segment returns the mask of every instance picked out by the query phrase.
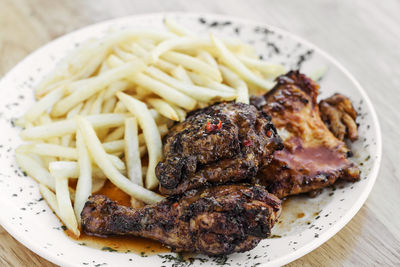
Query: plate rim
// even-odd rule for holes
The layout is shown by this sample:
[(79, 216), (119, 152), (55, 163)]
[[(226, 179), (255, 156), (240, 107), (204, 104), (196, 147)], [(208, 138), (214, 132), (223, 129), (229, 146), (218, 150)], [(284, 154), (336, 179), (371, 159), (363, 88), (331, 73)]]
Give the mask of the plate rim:
[[(22, 65), (32, 57), (49, 46), (63, 38), (74, 34), (79, 31), (94, 27), (98, 27), (102, 24), (112, 24), (118, 21), (136, 18), (172, 16), (193, 17), (212, 17), (220, 19), (225, 19), (241, 23), (265, 27), (295, 40), (318, 52), (321, 56), (325, 58), (342, 72), (356, 88), (370, 111), (371, 118), (373, 123), (376, 128), (374, 135), (376, 143), (376, 147), (377, 153), (375, 162), (368, 176), (369, 178), (364, 190), (344, 216), (341, 218), (317, 239), (307, 244), (299, 249), (279, 258), (273, 260), (269, 262), (264, 262), (259, 266), (280, 266), (291, 262), (311, 252), (326, 242), (342, 229), (358, 212), (364, 204), (370, 194), (378, 176), (382, 158), (382, 137), (381, 128), (376, 111), (371, 101), (363, 87), (347, 69), (335, 58), (316, 45), (298, 35), (273, 25), (261, 21), (223, 14), (202, 12), (149, 12), (110, 19), (87, 25), (73, 30), (56, 38), (37, 48), (11, 68), (0, 80), (0, 84), (12, 71)], [(14, 238), (20, 243), (36, 254), (51, 262), (61, 266), (74, 266), (57, 257), (50, 252), (38, 246), (31, 240), (26, 238), (12, 227), (12, 223), (4, 219), (0, 215), (0, 225)]]

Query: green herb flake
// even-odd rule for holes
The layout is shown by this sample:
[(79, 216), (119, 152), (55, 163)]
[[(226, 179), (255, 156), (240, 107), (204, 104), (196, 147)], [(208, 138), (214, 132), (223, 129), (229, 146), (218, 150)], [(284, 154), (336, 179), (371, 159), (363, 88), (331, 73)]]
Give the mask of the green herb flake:
[(106, 246), (105, 246), (100, 250), (112, 252), (116, 252), (118, 251), (110, 247)]
[(283, 236), (279, 235), (272, 235), (268, 238), (280, 238)]

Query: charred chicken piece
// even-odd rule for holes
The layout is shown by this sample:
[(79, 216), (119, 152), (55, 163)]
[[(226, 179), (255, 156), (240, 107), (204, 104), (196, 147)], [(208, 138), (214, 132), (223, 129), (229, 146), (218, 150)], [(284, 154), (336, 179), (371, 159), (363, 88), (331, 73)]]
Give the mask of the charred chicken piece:
[(322, 100), (319, 104), (319, 108), (321, 113), (321, 117), (324, 122), (331, 132), (339, 139), (343, 141), (347, 137), (351, 141), (357, 140), (358, 138), (357, 124), (355, 122), (357, 114), (351, 102), (347, 97), (337, 93), (332, 96), (326, 99)]
[(260, 240), (269, 236), (270, 231), (281, 211), (281, 200), (268, 193), (262, 186), (240, 185), (224, 185), (199, 190), (195, 189), (186, 192), (180, 196), (171, 196), (160, 202), (140, 209), (134, 209), (119, 205), (102, 195), (91, 196), (85, 205), (81, 214), (83, 231), (88, 234), (98, 236), (121, 235), (131, 235), (149, 238), (159, 241), (169, 246), (175, 251), (199, 252), (210, 255), (220, 255), (251, 250), (258, 244)]
[(281, 137), (285, 148), (280, 151), (276, 151), (270, 164), (265, 164), (256, 177), (255, 182), (267, 186), (268, 191), (280, 198), (290, 195), (314, 191), (332, 184), (339, 178), (350, 181), (358, 181), (360, 173), (358, 167), (347, 158), (351, 153), (344, 142), (336, 138), (329, 130), (321, 119), (317, 99), (319, 86), (310, 79), (296, 71), (292, 71), (277, 78), (277, 85), (265, 95), (251, 99), (252, 104), (267, 114), (271, 115), (272, 121)]
[(254, 106), (241, 103), (219, 103), (196, 111), (189, 115), (186, 120), (172, 127), (164, 140), (164, 152), (165, 160), (159, 163), (156, 168), (156, 174), (160, 182), (160, 192), (167, 195), (180, 194), (190, 189), (212, 184), (219, 184), (253, 178), (262, 164), (266, 164), (271, 160), (273, 152), (277, 149), (282, 149), (282, 143), (268, 116), (257, 110)]

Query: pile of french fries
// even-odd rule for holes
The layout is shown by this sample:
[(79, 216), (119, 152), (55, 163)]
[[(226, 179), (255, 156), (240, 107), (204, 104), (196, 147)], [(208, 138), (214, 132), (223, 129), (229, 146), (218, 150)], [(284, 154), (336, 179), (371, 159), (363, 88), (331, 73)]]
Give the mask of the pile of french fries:
[[(170, 19), (165, 19), (166, 31), (142, 30), (129, 30), (110, 33), (101, 39), (87, 41), (68, 56), (37, 87), (35, 93), (37, 101), (17, 123), (24, 128), (20, 137), (29, 142), (18, 147), (15, 158), (20, 167), (40, 184), (40, 192), (63, 223), (76, 236), (80, 235), (80, 214), (88, 197), (103, 187), (107, 179), (131, 197), (133, 207), (160, 201), (164, 197), (152, 191), (159, 185), (154, 169), (162, 157), (162, 138), (173, 123), (185, 120), (188, 111), (207, 106), (218, 101), (233, 101), (249, 103), (249, 95), (267, 91), (273, 86), (273, 79), (285, 71), (282, 66), (270, 64), (258, 59), (253, 47), (236, 40), (218, 38), (212, 35), (204, 37), (199, 36)], [(77, 180), (76, 186), (70, 187), (72, 178)], [(142, 165), (145, 156), (147, 164)]]

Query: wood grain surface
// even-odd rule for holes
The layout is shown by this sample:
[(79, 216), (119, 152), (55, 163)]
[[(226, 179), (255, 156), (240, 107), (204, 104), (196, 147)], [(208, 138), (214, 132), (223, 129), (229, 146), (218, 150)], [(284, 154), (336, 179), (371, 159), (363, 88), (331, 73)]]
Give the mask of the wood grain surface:
[[(0, 0), (0, 77), (35, 49), (55, 38), (74, 30), (99, 21), (124, 16), (144, 13), (170, 11), (206, 12), (232, 15), (270, 24), (286, 29), (307, 39), (331, 54), (346, 66), (367, 91), (378, 113), (383, 133), (383, 159), (378, 179), (371, 194), (363, 207), (347, 226), (327, 242), (317, 249), (288, 266), (400, 266), (400, 139), (400, 0), (362, 1), (322, 1), (316, 0), (300, 1), (278, 0), (274, 1), (256, 0), (237, 1), (229, 0), (156, 0), (120, 0), (116, 1), (98, 0), (75, 0), (65, 1), (43, 0)], [(0, 266), (55, 266), (29, 250), (15, 240), (4, 230), (0, 227)]]

